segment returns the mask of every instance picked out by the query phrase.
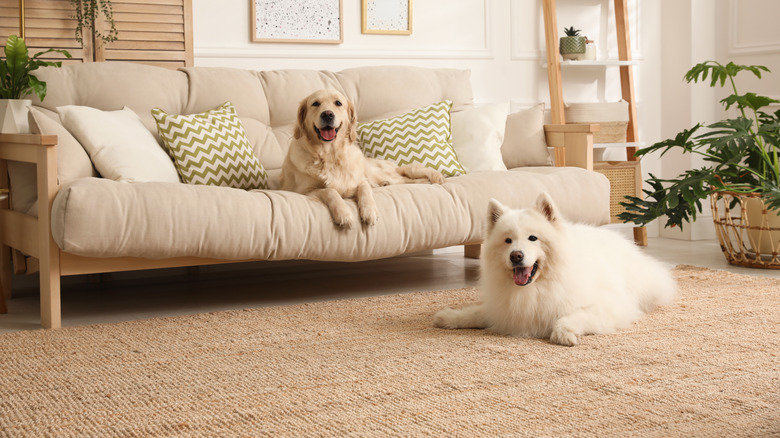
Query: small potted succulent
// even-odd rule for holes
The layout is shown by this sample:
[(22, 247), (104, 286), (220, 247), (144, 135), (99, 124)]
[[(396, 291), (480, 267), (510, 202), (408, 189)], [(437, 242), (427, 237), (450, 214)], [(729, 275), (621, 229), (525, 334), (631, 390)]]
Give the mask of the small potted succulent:
[(52, 52), (57, 52), (70, 59), (71, 55), (67, 51), (59, 49), (49, 49), (30, 57), (24, 40), (15, 35), (9, 35), (4, 49), (5, 59), (0, 58), (0, 133), (27, 133), (27, 113), (32, 101), (24, 98), (34, 93), (42, 101), (46, 95), (46, 83), (36, 78), (31, 72), (41, 67), (48, 66), (61, 67), (61, 61), (46, 61), (39, 58), (43, 55)]
[(586, 51), (587, 37), (580, 35), (580, 30), (573, 27), (568, 28), (564, 28), (565, 36), (560, 38), (559, 51), (564, 60), (574, 60), (581, 59), (584, 55)]

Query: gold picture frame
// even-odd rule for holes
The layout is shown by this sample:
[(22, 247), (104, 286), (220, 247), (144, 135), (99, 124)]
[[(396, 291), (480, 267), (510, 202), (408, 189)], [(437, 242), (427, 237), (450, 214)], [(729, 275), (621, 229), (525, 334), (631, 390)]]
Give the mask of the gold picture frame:
[[(312, 43), (339, 44), (343, 43), (343, 7), (342, 0), (250, 0), (251, 8), (251, 42), (287, 43)], [(302, 17), (317, 17), (317, 20), (307, 20)]]
[(361, 0), (361, 29), (363, 34), (411, 35), (412, 31), (412, 0)]

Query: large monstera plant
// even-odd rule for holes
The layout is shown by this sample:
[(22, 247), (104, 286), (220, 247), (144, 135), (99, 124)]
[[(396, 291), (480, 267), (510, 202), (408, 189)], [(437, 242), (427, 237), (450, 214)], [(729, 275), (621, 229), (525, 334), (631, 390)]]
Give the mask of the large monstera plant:
[(640, 150), (635, 154), (640, 157), (655, 152), (665, 153), (671, 150), (678, 150), (685, 154), (696, 154), (702, 157), (705, 164), (702, 168), (688, 170), (675, 178), (663, 179), (652, 175), (646, 180), (645, 199), (629, 196), (622, 204), (627, 209), (617, 217), (623, 221), (643, 225), (659, 217), (666, 217), (666, 226), (678, 226), (682, 228), (684, 222), (692, 222), (702, 210), (702, 201), (715, 192), (719, 192), (760, 197), (768, 207), (775, 209), (780, 208), (780, 164), (778, 156), (780, 145), (780, 110), (769, 112), (765, 108), (780, 101), (750, 92), (741, 95), (736, 88), (735, 77), (741, 73), (753, 74), (760, 79), (763, 72), (770, 72), (766, 67), (758, 65), (744, 66), (730, 62), (724, 65), (714, 61), (707, 61), (696, 65), (684, 77), (688, 83), (710, 80), (710, 87), (729, 87), (732, 93), (721, 101), (726, 110), (736, 107), (736, 117), (722, 120), (705, 126), (700, 123), (679, 133), (674, 137)]

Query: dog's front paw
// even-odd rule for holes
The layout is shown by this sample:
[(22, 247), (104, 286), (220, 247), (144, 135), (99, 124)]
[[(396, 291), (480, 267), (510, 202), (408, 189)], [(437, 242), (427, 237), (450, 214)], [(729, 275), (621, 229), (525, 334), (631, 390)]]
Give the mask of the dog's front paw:
[(443, 328), (448, 329), (458, 329), (457, 319), (459, 311), (454, 309), (450, 307), (446, 307), (435, 314), (433, 318), (433, 323), (435, 327)]
[(446, 181), (445, 180), (444, 176), (439, 172), (435, 171), (431, 171), (428, 176), (429, 181), (433, 184), (442, 184)]
[(347, 210), (346, 211), (340, 212), (333, 215), (333, 221), (335, 225), (343, 229), (347, 230), (352, 228), (355, 222), (354, 216), (351, 211)]
[(359, 213), (362, 223), (366, 225), (371, 226), (375, 225), (377, 221), (377, 212), (376, 208), (362, 208)]
[(567, 346), (574, 346), (578, 344), (578, 338), (575, 332), (571, 330), (558, 325), (553, 331), (550, 337), (550, 341), (557, 344)]

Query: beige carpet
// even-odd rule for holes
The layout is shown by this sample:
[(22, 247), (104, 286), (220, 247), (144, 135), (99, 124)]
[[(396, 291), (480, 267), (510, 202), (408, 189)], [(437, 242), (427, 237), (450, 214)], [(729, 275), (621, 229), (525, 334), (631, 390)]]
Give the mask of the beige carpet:
[(653, 312), (630, 328), (613, 335), (585, 337), (577, 348), (560, 347), (544, 341), (504, 337), (477, 330), (447, 331), (431, 327), (431, 315), (442, 306), (470, 302), (476, 295), (473, 289), (432, 292), (217, 313), (45, 331), (41, 330), (0, 335), (0, 436), (408, 436), (780, 436), (780, 281), (682, 266), (675, 270), (682, 292), (676, 304)]

